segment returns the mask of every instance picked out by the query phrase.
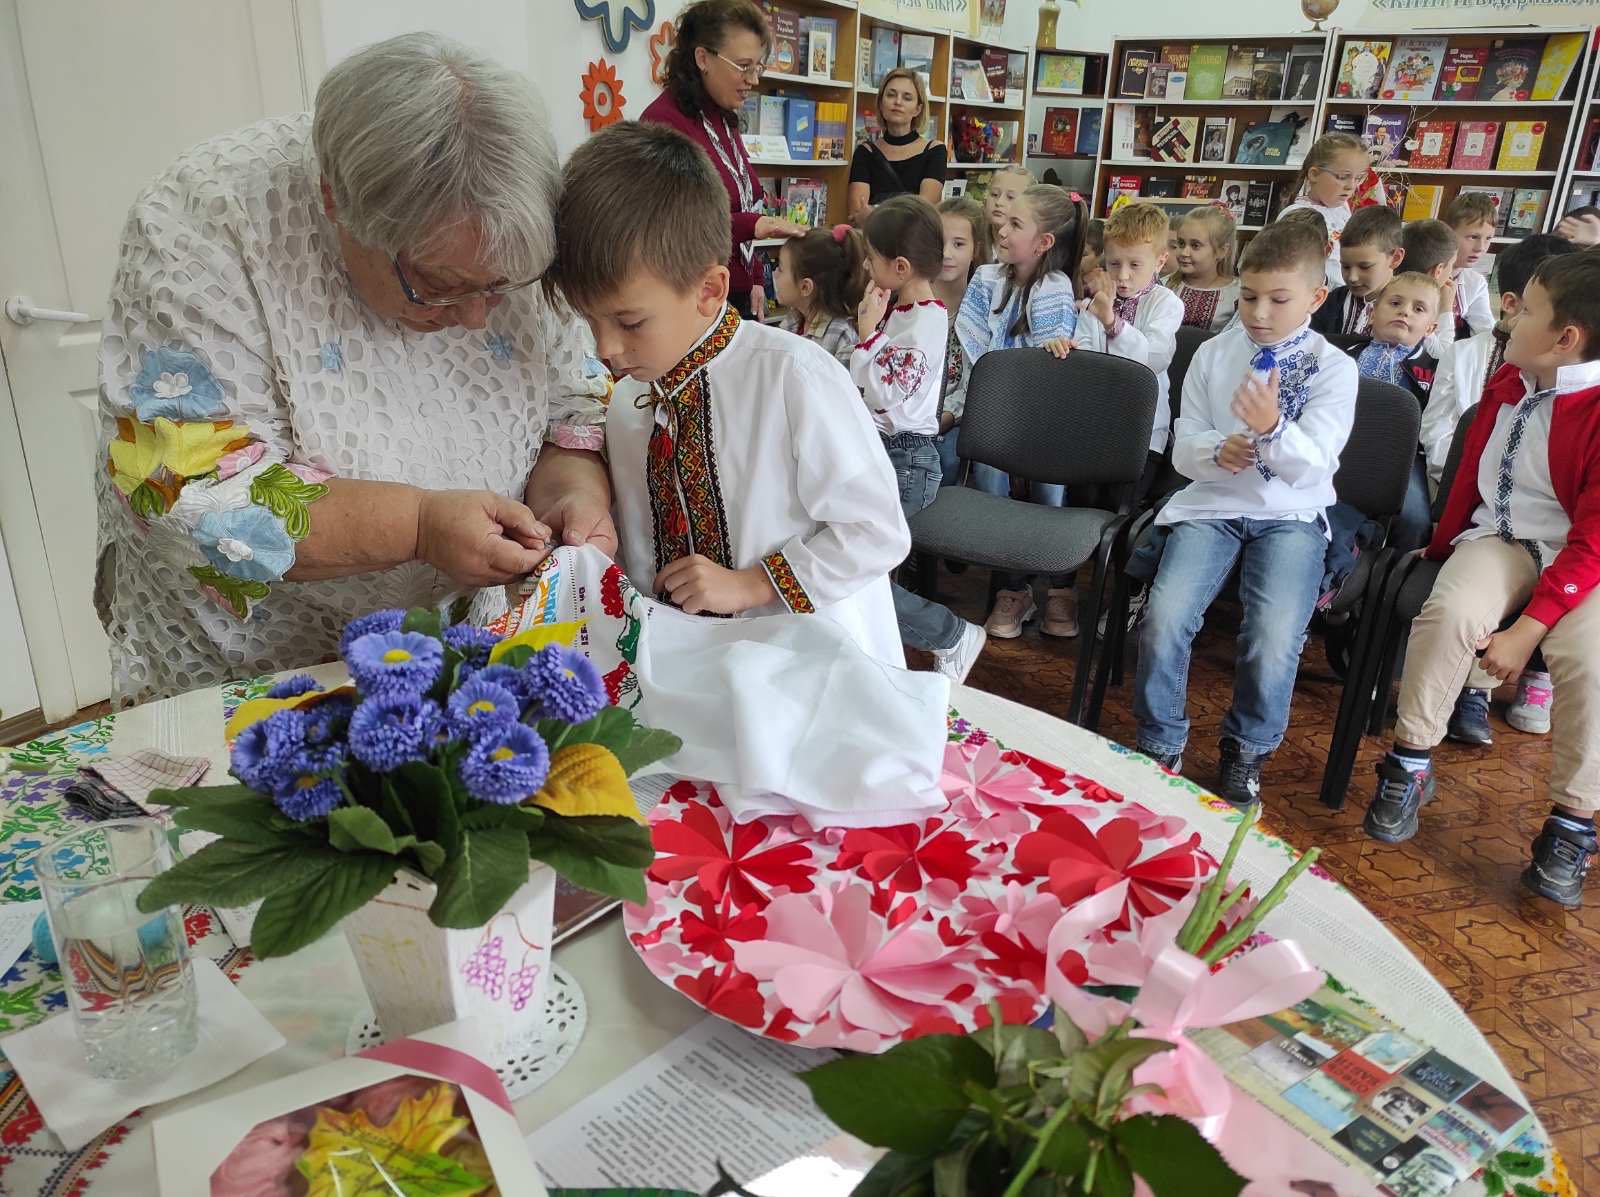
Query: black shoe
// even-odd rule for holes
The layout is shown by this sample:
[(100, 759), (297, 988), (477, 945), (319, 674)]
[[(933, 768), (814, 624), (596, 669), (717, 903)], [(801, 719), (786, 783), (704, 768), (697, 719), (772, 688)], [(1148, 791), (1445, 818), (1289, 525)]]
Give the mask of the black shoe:
[(1533, 845), (1533, 859), (1521, 875), (1522, 883), (1532, 892), (1569, 908), (1581, 906), (1581, 895), (1590, 860), (1597, 850), (1596, 835), (1573, 831), (1548, 819)]
[(1260, 779), (1261, 767), (1266, 758), (1262, 756), (1246, 756), (1237, 741), (1225, 738), (1220, 744), (1219, 778), (1218, 794), (1235, 807), (1245, 809), (1260, 801), (1261, 783)]
[(1181, 774), (1183, 760), (1181, 751), (1177, 753), (1164, 754), (1151, 748), (1141, 746), (1136, 748), (1136, 751), (1146, 756), (1174, 775)]
[(1416, 835), (1420, 807), (1435, 798), (1436, 782), (1431, 765), (1419, 772), (1410, 771), (1389, 753), (1376, 766), (1379, 782), (1376, 793), (1364, 816), (1363, 830), (1371, 838), (1387, 843), (1401, 843)]
[(1488, 719), (1489, 709), (1489, 690), (1466, 688), (1459, 695), (1447, 726), (1447, 738), (1456, 742), (1478, 746), (1488, 746), (1494, 743)]

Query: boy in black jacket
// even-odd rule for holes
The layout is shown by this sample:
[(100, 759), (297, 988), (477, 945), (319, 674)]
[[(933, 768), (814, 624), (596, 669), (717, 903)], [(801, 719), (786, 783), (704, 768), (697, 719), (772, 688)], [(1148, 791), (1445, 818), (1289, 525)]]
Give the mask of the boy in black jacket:
[(1311, 318), (1312, 328), (1331, 341), (1343, 336), (1366, 335), (1371, 302), (1392, 277), (1404, 257), (1401, 245), (1402, 223), (1400, 216), (1384, 204), (1359, 208), (1346, 224), (1339, 242), (1341, 269), (1346, 285), (1333, 290)]

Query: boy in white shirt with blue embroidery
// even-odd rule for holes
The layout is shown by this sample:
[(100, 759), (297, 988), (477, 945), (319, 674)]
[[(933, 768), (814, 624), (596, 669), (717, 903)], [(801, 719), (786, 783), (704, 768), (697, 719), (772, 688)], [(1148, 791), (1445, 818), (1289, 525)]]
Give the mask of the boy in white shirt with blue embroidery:
[(1193, 482), (1167, 502), (1156, 522), (1170, 529), (1141, 624), (1135, 698), (1139, 750), (1178, 772), (1189, 731), (1186, 689), (1193, 638), (1237, 562), (1242, 613), (1232, 704), (1222, 724), (1219, 794), (1243, 807), (1260, 797), (1260, 769), (1284, 735), (1303, 641), (1323, 575), (1328, 533), (1324, 512), (1335, 500), (1333, 480), (1353, 420), (1358, 379), (1356, 363), (1309, 328), (1309, 316), (1326, 297), (1325, 244), (1303, 224), (1270, 225), (1252, 240), (1241, 261), (1238, 323), (1199, 348), (1186, 375), (1180, 415), (1173, 428), (1173, 465)]

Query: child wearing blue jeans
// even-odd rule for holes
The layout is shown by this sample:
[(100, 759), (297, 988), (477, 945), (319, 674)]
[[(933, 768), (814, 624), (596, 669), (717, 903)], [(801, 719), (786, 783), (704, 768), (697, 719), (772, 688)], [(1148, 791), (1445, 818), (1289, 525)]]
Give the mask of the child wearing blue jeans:
[(1238, 322), (1200, 346), (1186, 375), (1180, 415), (1173, 429), (1173, 465), (1193, 482), (1167, 502), (1156, 521), (1170, 529), (1140, 628), (1135, 694), (1138, 749), (1178, 772), (1189, 732), (1186, 693), (1192, 645), (1209, 607), (1238, 563), (1243, 620), (1238, 636), (1233, 701), (1223, 722), (1219, 794), (1239, 807), (1259, 801), (1261, 765), (1282, 741), (1304, 638), (1322, 581), (1329, 534), (1324, 510), (1335, 501), (1333, 480), (1354, 416), (1358, 377), (1356, 363), (1309, 328), (1309, 316), (1326, 297), (1326, 244), (1307, 226), (1290, 221), (1269, 226), (1254, 238), (1241, 259)]

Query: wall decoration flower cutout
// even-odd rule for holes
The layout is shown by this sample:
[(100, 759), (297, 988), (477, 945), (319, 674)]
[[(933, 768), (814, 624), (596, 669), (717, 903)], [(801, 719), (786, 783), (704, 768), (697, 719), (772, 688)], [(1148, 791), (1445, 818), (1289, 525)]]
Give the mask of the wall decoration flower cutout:
[(596, 132), (622, 119), (625, 97), (614, 67), (605, 58), (590, 63), (583, 75), (580, 95), (583, 116), (591, 132)]
[(621, 54), (626, 50), (633, 30), (646, 30), (654, 23), (656, 9), (655, 0), (575, 0), (576, 10), (582, 19), (599, 21), (604, 43), (608, 51), (614, 54)]
[(672, 21), (663, 21), (655, 33), (648, 40), (651, 63), (651, 80), (658, 86), (664, 86), (667, 80), (667, 62), (669, 54), (675, 43), (676, 29)]

